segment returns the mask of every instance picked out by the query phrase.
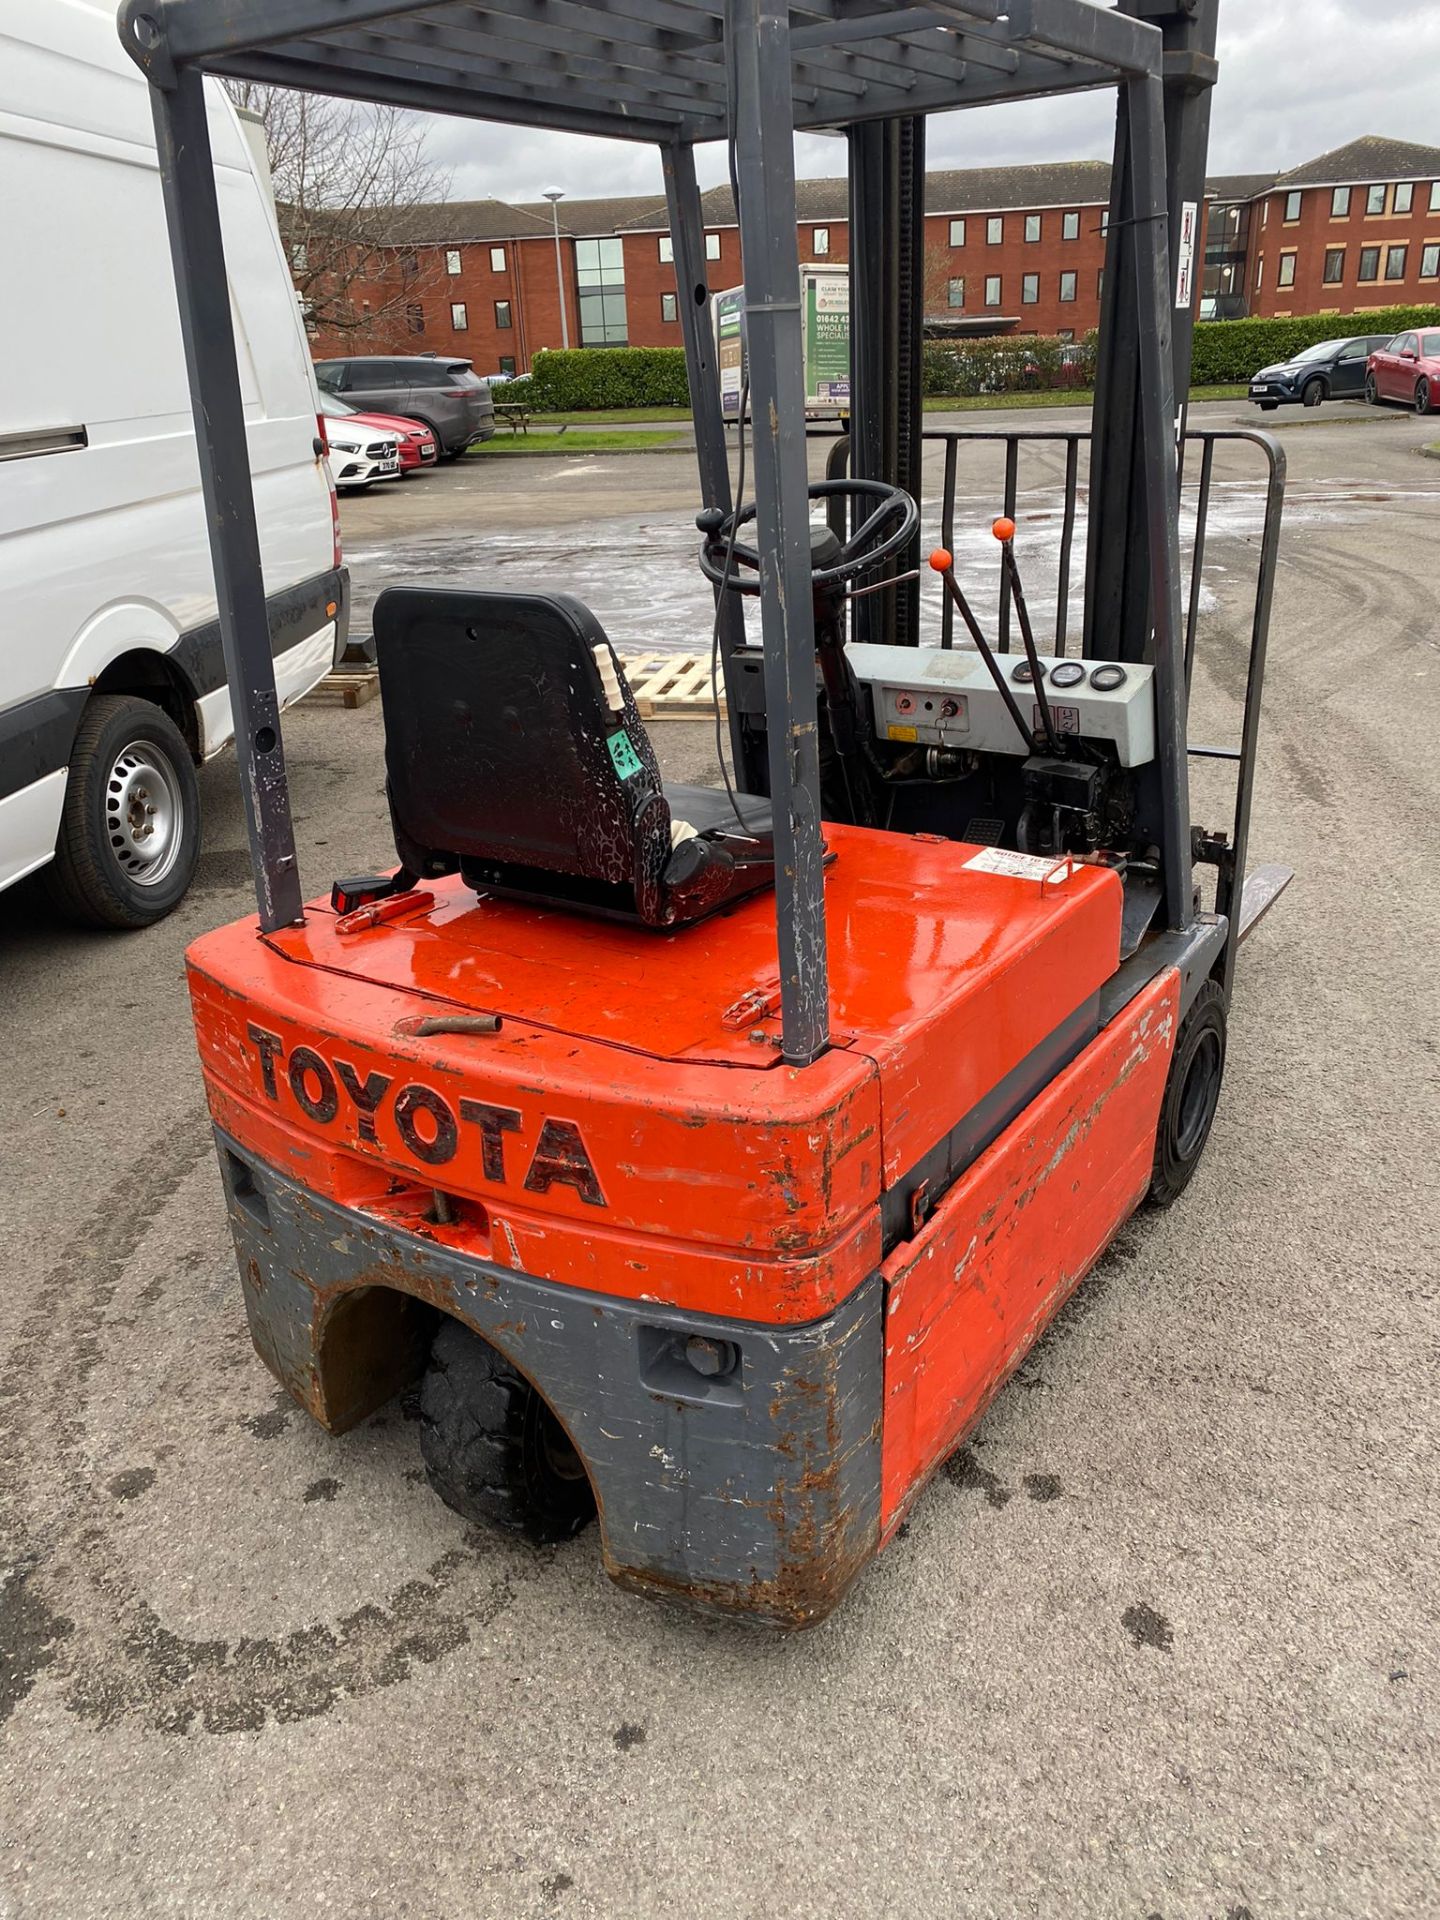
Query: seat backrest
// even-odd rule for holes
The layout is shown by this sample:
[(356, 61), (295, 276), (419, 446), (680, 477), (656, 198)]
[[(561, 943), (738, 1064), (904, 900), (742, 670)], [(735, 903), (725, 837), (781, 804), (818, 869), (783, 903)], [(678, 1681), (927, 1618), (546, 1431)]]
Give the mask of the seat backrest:
[(633, 894), (633, 909), (648, 919), (670, 849), (670, 816), (651, 744), (608, 638), (591, 612), (569, 595), (392, 587), (374, 605), (374, 630), (384, 709), (388, 792), (401, 862), (420, 878), (456, 870), (560, 875)]

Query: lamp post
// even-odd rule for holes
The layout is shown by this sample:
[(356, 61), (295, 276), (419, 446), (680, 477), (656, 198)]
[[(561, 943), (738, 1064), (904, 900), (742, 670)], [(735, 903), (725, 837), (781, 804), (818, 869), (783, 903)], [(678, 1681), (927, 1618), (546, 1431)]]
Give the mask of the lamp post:
[(558, 202), (563, 196), (563, 190), (553, 189), (544, 192), (543, 197), (551, 204), (553, 221), (557, 284), (557, 292), (559, 301), (562, 333), (562, 348), (568, 351), (570, 344), (567, 305), (558, 214)]

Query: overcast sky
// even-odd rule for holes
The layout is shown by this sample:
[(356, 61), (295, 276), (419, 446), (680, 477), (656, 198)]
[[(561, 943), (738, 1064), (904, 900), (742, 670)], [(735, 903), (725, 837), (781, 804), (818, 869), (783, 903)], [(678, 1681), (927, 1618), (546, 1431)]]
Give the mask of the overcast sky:
[[(1220, 82), (1215, 96), (1210, 153), (1211, 173), (1281, 171), (1368, 132), (1440, 146), (1440, 0), (1220, 0)], [(664, 192), (654, 149), (641, 145), (437, 118), (432, 123), (431, 157), (452, 172), (451, 198), (527, 200), (554, 186), (574, 197)], [(927, 161), (932, 168), (1110, 156), (1114, 96), (1108, 92), (930, 118)], [(838, 173), (844, 169), (843, 145), (833, 138), (806, 136), (797, 141), (797, 169), (805, 178)], [(696, 150), (702, 186), (724, 177), (723, 148), (712, 145)]]

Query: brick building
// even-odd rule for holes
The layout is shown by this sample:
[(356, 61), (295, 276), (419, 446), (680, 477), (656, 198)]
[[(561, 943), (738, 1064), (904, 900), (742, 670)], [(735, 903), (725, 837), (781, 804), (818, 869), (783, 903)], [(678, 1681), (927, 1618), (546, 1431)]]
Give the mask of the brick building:
[[(559, 266), (549, 203), (459, 202), (413, 209), (396, 232), (392, 273), (350, 293), (362, 316), (372, 309), (378, 319), (357, 333), (315, 333), (315, 356), (362, 351), (464, 353), (481, 373), (525, 371), (537, 349), (559, 347), (567, 327), (571, 346), (680, 346), (681, 334), (664, 199), (633, 197), (559, 201)], [(1368, 136), (1283, 174), (1219, 177), (1208, 184), (1202, 312), (1206, 317), (1354, 310), (1440, 299), (1440, 150)], [(1108, 163), (1078, 162), (931, 172), (926, 193), (926, 307), (932, 331), (949, 337), (997, 333), (1081, 336), (1098, 324), (1109, 188)], [(848, 257), (847, 196), (843, 178), (797, 182), (800, 254), (806, 261), (843, 263)], [(708, 279), (713, 290), (741, 279), (739, 237), (728, 186), (703, 195)]]

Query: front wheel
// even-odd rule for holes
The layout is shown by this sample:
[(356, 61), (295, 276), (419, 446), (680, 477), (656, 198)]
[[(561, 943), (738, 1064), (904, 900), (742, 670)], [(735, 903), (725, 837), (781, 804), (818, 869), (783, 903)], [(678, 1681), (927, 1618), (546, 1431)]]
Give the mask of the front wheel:
[(154, 703), (131, 696), (97, 695), (87, 702), (72, 749), (56, 857), (44, 871), (46, 888), (59, 911), (82, 925), (138, 930), (159, 920), (175, 907), (188, 889), (200, 850), (200, 808), (197, 781), (188, 746), (172, 720)]
[(1422, 378), (1417, 383), (1415, 391), (1415, 412), (1420, 415), (1428, 415), (1431, 411), (1434, 404), (1432, 390), (1428, 379)]
[(1148, 1200), (1158, 1208), (1168, 1208), (1187, 1187), (1207, 1143), (1219, 1098), (1225, 1061), (1227, 1027), (1226, 1004), (1222, 989), (1212, 980), (1205, 981), (1181, 1024), (1163, 1096)]
[(1365, 382), (1364, 395), (1367, 404), (1371, 406), (1379, 406), (1380, 400), (1377, 383), (1373, 373), (1367, 373)]
[(1325, 390), (1323, 381), (1317, 378), (1307, 382), (1302, 391), (1302, 403), (1306, 408), (1317, 407), (1322, 404), (1325, 397)]
[(595, 1514), (595, 1504), (584, 1465), (560, 1423), (538, 1391), (485, 1340), (458, 1321), (446, 1320), (435, 1336), (421, 1392), (421, 1454), (431, 1486), (446, 1504), (469, 1521), (520, 1533), (539, 1545), (564, 1540), (581, 1530)]

